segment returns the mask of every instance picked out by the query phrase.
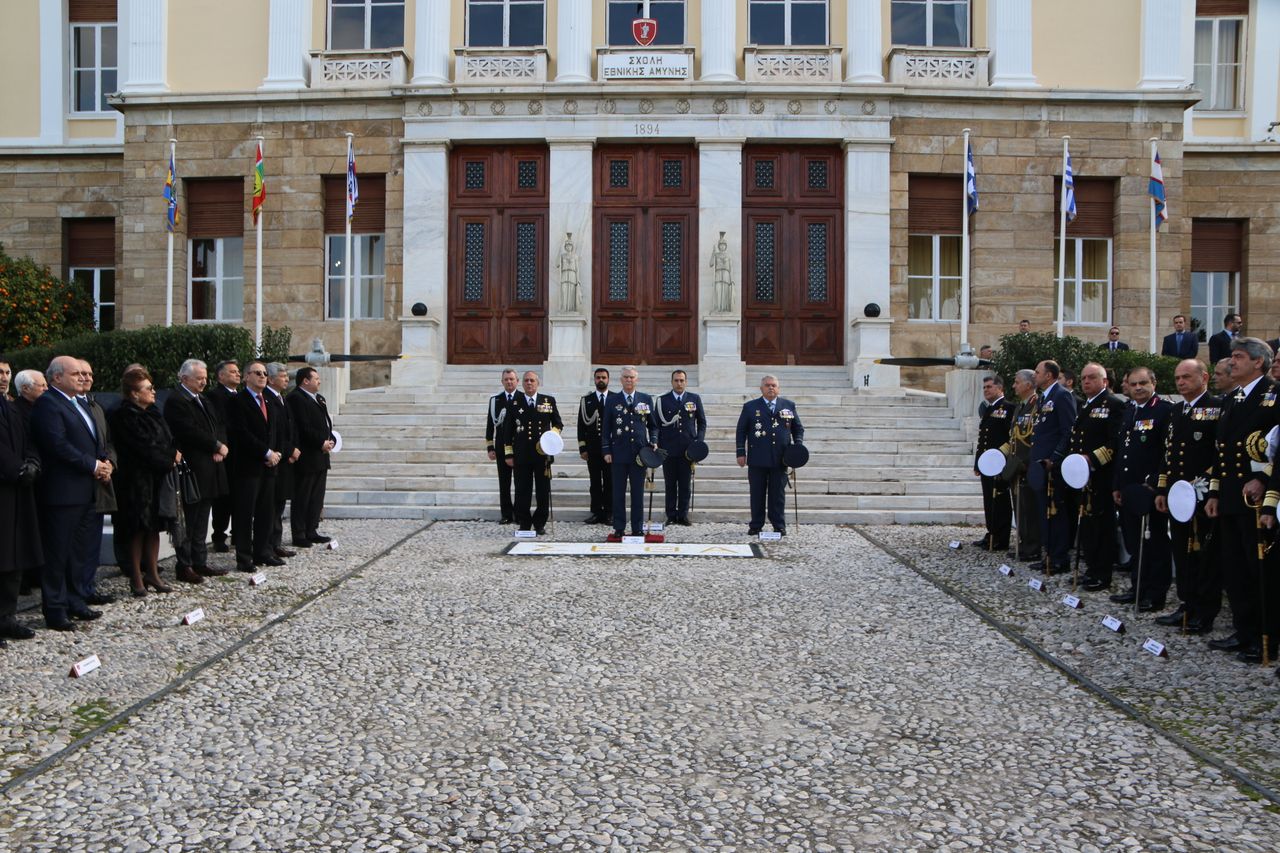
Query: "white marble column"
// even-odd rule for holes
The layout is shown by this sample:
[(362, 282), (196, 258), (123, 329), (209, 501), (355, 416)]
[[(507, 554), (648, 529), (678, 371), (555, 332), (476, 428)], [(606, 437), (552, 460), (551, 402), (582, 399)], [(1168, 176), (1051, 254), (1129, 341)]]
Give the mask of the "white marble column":
[[(448, 162), (448, 145), (442, 141), (423, 144), (406, 144), (404, 149), (403, 280), (400, 319), (402, 329), (401, 358), (392, 363), (392, 385), (434, 386), (446, 359), (444, 325), (447, 313)], [(414, 303), (422, 303), (428, 309), (425, 316), (413, 316)]]
[(118, 9), (119, 22), (118, 43), (124, 66), (119, 90), (125, 94), (163, 93), (168, 91), (166, 70), (167, 54), (167, 0), (121, 0)]
[[(846, 312), (851, 321), (846, 337), (846, 360), (854, 387), (861, 391), (891, 390), (900, 387), (899, 368), (873, 364), (874, 359), (891, 355), (890, 344), (890, 145), (886, 143), (852, 143), (845, 146), (846, 232), (845, 294)], [(866, 317), (865, 309), (872, 302), (879, 307), (879, 317)]]
[(591, 82), (593, 78), (591, 66), (592, 13), (593, 5), (591, 0), (559, 0), (557, 16), (557, 74), (554, 82)]
[[(1252, 67), (1247, 70), (1246, 77), (1250, 82), (1249, 91), (1249, 141), (1262, 142), (1268, 135), (1268, 125), (1280, 119), (1277, 108), (1278, 90), (1280, 83), (1280, 2), (1258, 2), (1252, 24), (1255, 28), (1255, 34)], [(1280, 129), (1270, 131), (1272, 138), (1280, 138)]]
[(312, 3), (308, 0), (270, 0), (268, 16), (268, 65), (267, 74), (260, 88), (264, 90), (287, 90), (306, 89), (308, 82), (312, 27)]
[(1141, 17), (1141, 76), (1137, 84), (1139, 89), (1158, 89), (1181, 88), (1188, 82), (1182, 69), (1182, 51), (1181, 42), (1184, 30), (1182, 21), (1187, 5), (1177, 0), (1142, 0)]
[(451, 0), (415, 0), (415, 23), (412, 85), (447, 85), (451, 79), (449, 66), (451, 54), (450, 42), (451, 22)]
[[(592, 304), (593, 239), (592, 234), (593, 188), (592, 178), (593, 142), (581, 139), (567, 140), (549, 139), (549, 225), (548, 282), (550, 339), (543, 380), (550, 393), (561, 393), (561, 399), (588, 383), (591, 375), (590, 353)], [(569, 310), (562, 304), (561, 271), (558, 265), (566, 238), (571, 233), (577, 260), (579, 282), (577, 310)]]
[(884, 83), (883, 69), (884, 55), (882, 32), (882, 8), (880, 0), (849, 0), (847, 7), (846, 40), (847, 67), (845, 80), (849, 83)]
[[(699, 140), (699, 204), (697, 270), (697, 304), (702, 326), (699, 343), (699, 385), (708, 388), (740, 388), (746, 386), (746, 366), (741, 353), (742, 292), (743, 276), (741, 236), (742, 232), (742, 151), (744, 139)], [(725, 313), (719, 312), (712, 258), (723, 231), (728, 248), (733, 282), (731, 311)]]
[(700, 80), (706, 82), (734, 81), (738, 79), (735, 54), (736, 32), (736, 0), (701, 0), (701, 71)]
[(39, 60), (40, 122), (38, 140), (41, 145), (60, 145), (64, 140), (64, 119), (68, 111), (65, 99), (70, 88), (67, 82), (67, 52), (63, 38), (68, 31), (63, 18), (63, 0), (40, 0), (39, 11)]
[(995, 87), (1030, 87), (1038, 85), (1033, 72), (1032, 51), (1032, 0), (992, 0), (988, 10), (988, 40), (991, 53), (990, 63), (991, 71), (990, 86)]

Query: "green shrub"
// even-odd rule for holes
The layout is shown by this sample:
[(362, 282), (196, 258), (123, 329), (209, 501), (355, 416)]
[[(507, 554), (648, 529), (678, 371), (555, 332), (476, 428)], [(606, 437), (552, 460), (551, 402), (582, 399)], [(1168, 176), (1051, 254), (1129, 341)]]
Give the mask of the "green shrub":
[[(146, 366), (158, 387), (172, 387), (177, 381), (177, 371), (187, 358), (199, 358), (211, 366), (225, 359), (237, 359), (242, 365), (254, 356), (254, 343), (251, 331), (238, 325), (218, 324), (194, 324), (169, 327), (153, 326), (138, 329), (85, 334), (59, 341), (49, 346), (24, 348), (8, 354), (13, 370), (32, 369), (44, 371), (54, 356), (70, 355), (89, 361), (94, 368), (96, 389), (117, 390), (118, 381), (128, 365), (135, 362)], [(264, 328), (264, 349), (267, 360), (285, 361), (292, 332), (286, 327), (275, 330)]]
[(1039, 362), (1048, 359), (1054, 360), (1063, 368), (1072, 371), (1078, 376), (1085, 363), (1094, 361), (1114, 370), (1116, 380), (1112, 390), (1119, 391), (1119, 380), (1129, 368), (1140, 366), (1150, 367), (1156, 374), (1158, 394), (1175, 394), (1173, 376), (1178, 360), (1141, 351), (1112, 351), (1102, 346), (1071, 336), (1059, 337), (1051, 333), (1027, 332), (1003, 335), (993, 361), (995, 371), (1004, 378), (1007, 388), (1012, 388), (1011, 382), (1016, 371), (1023, 368), (1034, 369)]
[(30, 258), (15, 258), (8, 256), (0, 244), (0, 352), (11, 348), (47, 345), (59, 339), (94, 330), (94, 307), (92, 295), (84, 286), (58, 279), (46, 268), (37, 266)]

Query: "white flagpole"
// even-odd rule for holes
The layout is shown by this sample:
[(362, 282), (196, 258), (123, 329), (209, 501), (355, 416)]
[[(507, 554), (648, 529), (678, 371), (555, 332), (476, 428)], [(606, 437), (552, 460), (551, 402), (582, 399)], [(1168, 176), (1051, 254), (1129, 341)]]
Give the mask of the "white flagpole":
[[(351, 354), (351, 313), (352, 291), (351, 271), (353, 263), (352, 256), (352, 240), (351, 217), (346, 215), (344, 271), (344, 288), (343, 305), (344, 329), (343, 354)], [(347, 132), (347, 160), (348, 168), (352, 157), (353, 133)], [(346, 367), (350, 371), (350, 362), (346, 362)], [(344, 215), (346, 212), (346, 205), (344, 201)], [(351, 192), (348, 186), (347, 193)]]
[(1065, 267), (1066, 245), (1065, 231), (1067, 222), (1067, 211), (1066, 198), (1067, 184), (1066, 179), (1067, 169), (1069, 136), (1063, 136), (1062, 185), (1060, 195), (1060, 223), (1059, 256), (1056, 335), (1062, 338), (1064, 329), (1065, 281)]
[[(1156, 249), (1157, 221), (1156, 198), (1149, 193), (1149, 207), (1151, 213), (1149, 235), (1149, 264), (1150, 268), (1149, 281), (1149, 340), (1152, 353), (1156, 352), (1157, 316), (1157, 254)], [(1157, 153), (1157, 138), (1150, 138), (1151, 153), (1150, 164), (1152, 169)]]
[[(167, 227), (168, 236), (167, 245), (166, 309), (165, 325), (170, 328), (173, 324), (173, 274), (174, 252), (174, 227)], [(170, 163), (175, 165), (176, 172), (176, 138), (170, 138)], [(171, 192), (176, 202), (177, 184), (176, 173), (173, 179), (174, 183)], [(169, 220), (169, 211), (166, 207), (165, 215), (167, 224)]]
[(968, 325), (970, 309), (970, 260), (968, 194), (968, 170), (970, 129), (966, 127), (963, 131), (964, 143), (962, 161), (962, 196), (961, 200), (962, 216), (962, 250), (960, 324), (960, 353), (971, 352), (968, 333)]
[[(262, 354), (263, 339), (262, 335), (263, 321), (263, 309), (262, 250), (263, 211), (259, 209), (256, 219), (256, 252), (255, 263), (256, 287), (255, 339), (259, 356)], [(265, 161), (265, 153), (263, 144), (264, 136), (257, 136), (258, 146)], [(256, 176), (256, 155), (254, 168)]]

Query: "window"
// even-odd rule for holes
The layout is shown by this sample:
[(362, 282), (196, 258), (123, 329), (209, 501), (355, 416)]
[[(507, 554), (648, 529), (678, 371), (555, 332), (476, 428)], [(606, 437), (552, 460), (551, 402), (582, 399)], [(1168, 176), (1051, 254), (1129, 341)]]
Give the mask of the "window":
[(545, 3), (541, 0), (467, 0), (467, 46), (472, 47), (517, 47), (540, 46), (545, 44), (544, 26), (545, 14)]
[(1229, 313), (1238, 313), (1240, 309), (1240, 280), (1243, 267), (1243, 245), (1244, 223), (1239, 220), (1218, 220), (1194, 219), (1192, 225), (1191, 324), (1201, 342), (1221, 328), (1224, 316)]
[(1240, 17), (1198, 17), (1195, 22), (1194, 63), (1194, 84), (1203, 94), (1203, 98), (1194, 108), (1199, 111), (1233, 111), (1241, 109), (1241, 94), (1243, 87), (1241, 81), (1245, 18)]
[[(1111, 239), (1075, 238), (1069, 236), (1066, 240), (1065, 288), (1063, 300), (1064, 322), (1079, 324), (1110, 324), (1111, 279)], [(1054, 275), (1056, 280), (1057, 275), (1060, 241), (1054, 240)], [(1057, 289), (1055, 285), (1054, 294), (1054, 318), (1057, 319)]]
[(827, 2), (810, 0), (751, 0), (749, 10), (749, 43), (759, 45), (782, 45), (786, 46), (827, 45)]
[(100, 331), (109, 331), (115, 328), (115, 219), (68, 219), (64, 221), (65, 257), (68, 278), (84, 287), (93, 297), (95, 308), (95, 328)]
[[(657, 34), (652, 45), (683, 45), (685, 40), (685, 5), (683, 0), (649, 0), (649, 16), (657, 22)], [(643, 3), (632, 0), (608, 0), (608, 45), (618, 47), (637, 47), (631, 25), (633, 20), (644, 17)]]
[(240, 321), (244, 315), (243, 231), (245, 214), (244, 183), (242, 178), (186, 180), (188, 255), (188, 321)]
[(892, 0), (891, 7), (892, 43), (899, 45), (942, 47), (969, 47), (969, 0)]
[(400, 47), (404, 46), (404, 0), (329, 0), (329, 48), (333, 50), (366, 50)]
[(908, 319), (954, 321), (960, 318), (961, 285), (963, 182), (958, 176), (910, 175), (908, 187)]
[(70, 27), (70, 103), (72, 113), (114, 113), (107, 103), (106, 97), (118, 90), (117, 12), (115, 0), (69, 0), (67, 10)]
[[(361, 175), (360, 180), (360, 195), (352, 222), (351, 304), (353, 320), (383, 318), (385, 281), (385, 175)], [(346, 183), (344, 174), (324, 178), (324, 224), (326, 253), (325, 302), (327, 319), (343, 319), (346, 269), (345, 218)]]

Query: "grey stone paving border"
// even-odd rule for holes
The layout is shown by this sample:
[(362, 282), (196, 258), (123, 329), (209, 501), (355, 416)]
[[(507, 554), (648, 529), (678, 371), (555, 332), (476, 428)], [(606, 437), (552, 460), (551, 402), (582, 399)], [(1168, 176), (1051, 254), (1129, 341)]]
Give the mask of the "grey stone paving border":
[(284, 623), (342, 585), (416, 536), (429, 529), (435, 522), (429, 521), (410, 531), (354, 567), (331, 580), (317, 591), (308, 594), (283, 613), (272, 617), (236, 642), (199, 662), (159, 689), (142, 698), (98, 724), (69, 744), (0, 784), (0, 796), (24, 785), (65, 760), (103, 734), (126, 722), (129, 718), (184, 686), (209, 668), (241, 650), (275, 627)]

